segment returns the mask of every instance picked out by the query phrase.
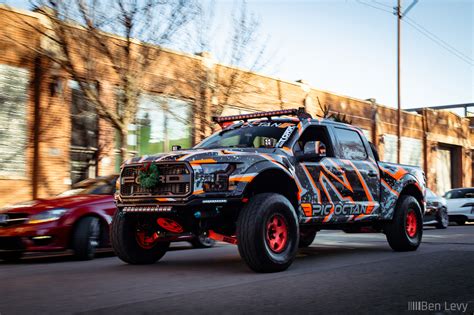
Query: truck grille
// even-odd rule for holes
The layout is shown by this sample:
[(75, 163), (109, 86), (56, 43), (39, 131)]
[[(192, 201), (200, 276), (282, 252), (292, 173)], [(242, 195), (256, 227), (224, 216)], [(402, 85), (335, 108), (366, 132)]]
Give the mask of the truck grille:
[(154, 188), (144, 188), (139, 184), (137, 179), (141, 165), (135, 165), (125, 166), (121, 174), (121, 181), (120, 192), (122, 197), (182, 197), (187, 195), (191, 192), (192, 176), (191, 168), (187, 164), (180, 162), (168, 162), (166, 163), (155, 163), (158, 167), (160, 177), (160, 181)]

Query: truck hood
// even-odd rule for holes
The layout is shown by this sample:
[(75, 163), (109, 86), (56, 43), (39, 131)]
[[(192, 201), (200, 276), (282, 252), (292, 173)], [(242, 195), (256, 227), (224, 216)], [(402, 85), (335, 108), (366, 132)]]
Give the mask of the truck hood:
[(217, 149), (199, 149), (185, 150), (140, 157), (136, 157), (132, 159), (127, 160), (125, 164), (131, 164), (148, 162), (183, 161), (191, 162), (207, 161), (210, 163), (240, 162), (247, 163), (253, 163), (266, 158), (279, 160), (287, 155), (287, 153), (280, 149), (252, 148), (219, 148)]
[(75, 196), (58, 197), (54, 197), (46, 199), (38, 199), (30, 201), (19, 203), (9, 206), (0, 209), (0, 213), (9, 212), (9, 213), (13, 212), (22, 213), (35, 214), (49, 209), (58, 208), (73, 208), (77, 207), (96, 203), (109, 202), (114, 203), (113, 196), (109, 195), (73, 195)]

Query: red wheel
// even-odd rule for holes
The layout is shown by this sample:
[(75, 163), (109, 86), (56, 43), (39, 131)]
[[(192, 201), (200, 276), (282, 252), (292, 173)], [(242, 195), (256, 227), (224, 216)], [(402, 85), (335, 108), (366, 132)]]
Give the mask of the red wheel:
[(158, 240), (158, 235), (154, 232), (152, 236), (148, 235), (145, 231), (136, 230), (136, 240), (138, 245), (144, 249), (150, 249), (154, 247)]
[(266, 240), (269, 247), (273, 252), (278, 253), (282, 252), (285, 248), (288, 241), (288, 228), (284, 218), (280, 214), (276, 214), (271, 216), (267, 222), (266, 229)]
[(417, 232), (417, 218), (415, 213), (414, 210), (410, 209), (407, 214), (406, 217), (406, 229), (407, 235), (411, 238), (415, 237), (415, 236)]
[(132, 264), (153, 264), (164, 256), (169, 247), (169, 241), (164, 241), (160, 240), (154, 227), (147, 224), (142, 223), (147, 217), (140, 215), (127, 213), (123, 213), (119, 210), (114, 215), (112, 222), (110, 237), (111, 237), (111, 244), (118, 257), (125, 262)]
[(394, 215), (391, 221), (387, 222), (384, 229), (389, 245), (396, 251), (412, 251), (417, 249), (421, 242), (423, 232), (422, 223), (423, 225), (422, 211), (416, 198), (408, 195), (402, 195), (398, 201), (397, 204)]

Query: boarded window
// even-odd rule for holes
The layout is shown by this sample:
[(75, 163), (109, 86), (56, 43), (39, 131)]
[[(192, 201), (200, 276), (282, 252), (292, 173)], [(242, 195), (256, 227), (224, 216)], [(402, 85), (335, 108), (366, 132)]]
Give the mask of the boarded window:
[(26, 158), (25, 154), (28, 140), (27, 137), (27, 117), (26, 112), (28, 95), (27, 91), (28, 87), (29, 73), (27, 70), (15, 67), (0, 65), (0, 176), (25, 176), (25, 168)]
[[(413, 165), (418, 166), (422, 166), (422, 151), (423, 145), (421, 140), (407, 137), (401, 137), (401, 164)], [(384, 137), (384, 156), (383, 160), (388, 162), (397, 163), (397, 155), (398, 139), (396, 135), (386, 134)]]
[(397, 161), (397, 151), (398, 143), (397, 136), (389, 134), (385, 134), (383, 137), (384, 141), (384, 155), (382, 160), (388, 162), (396, 163)]
[(421, 140), (413, 138), (405, 137), (401, 137), (401, 163), (404, 164), (418, 166), (422, 167), (422, 152), (423, 144)]

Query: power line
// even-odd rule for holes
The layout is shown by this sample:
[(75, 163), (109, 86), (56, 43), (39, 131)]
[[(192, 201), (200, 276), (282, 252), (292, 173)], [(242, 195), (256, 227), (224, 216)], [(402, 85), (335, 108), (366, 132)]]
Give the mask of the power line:
[(364, 2), (360, 0), (355, 0), (359, 3), (363, 5), (365, 5), (375, 9), (390, 13), (391, 15), (393, 12), (382, 8), (368, 3)]
[[(414, 29), (427, 38), (459, 59), (471, 66), (474, 66), (474, 59), (471, 58), (452, 46), (448, 43), (432, 32), (431, 32), (421, 25), (414, 20), (406, 16), (402, 16), (402, 20), (409, 25)], [(389, 6), (374, 0), (379, 6), (364, 2), (360, 0), (356, 0), (359, 4), (365, 5), (378, 10), (393, 14), (393, 12), (380, 7), (381, 6), (389, 7)]]
[(408, 17), (403, 17), (405, 18), (405, 22), (411, 26), (425, 36), (440, 46), (453, 54), (462, 60), (465, 61), (472, 66), (474, 65), (474, 59), (466, 55), (448, 43), (432, 32), (431, 32), (421, 25), (414, 20)]
[(381, 6), (387, 7), (391, 9), (393, 9), (393, 6), (389, 5), (386, 4), (375, 0), (373, 0), (373, 2), (379, 4)]

